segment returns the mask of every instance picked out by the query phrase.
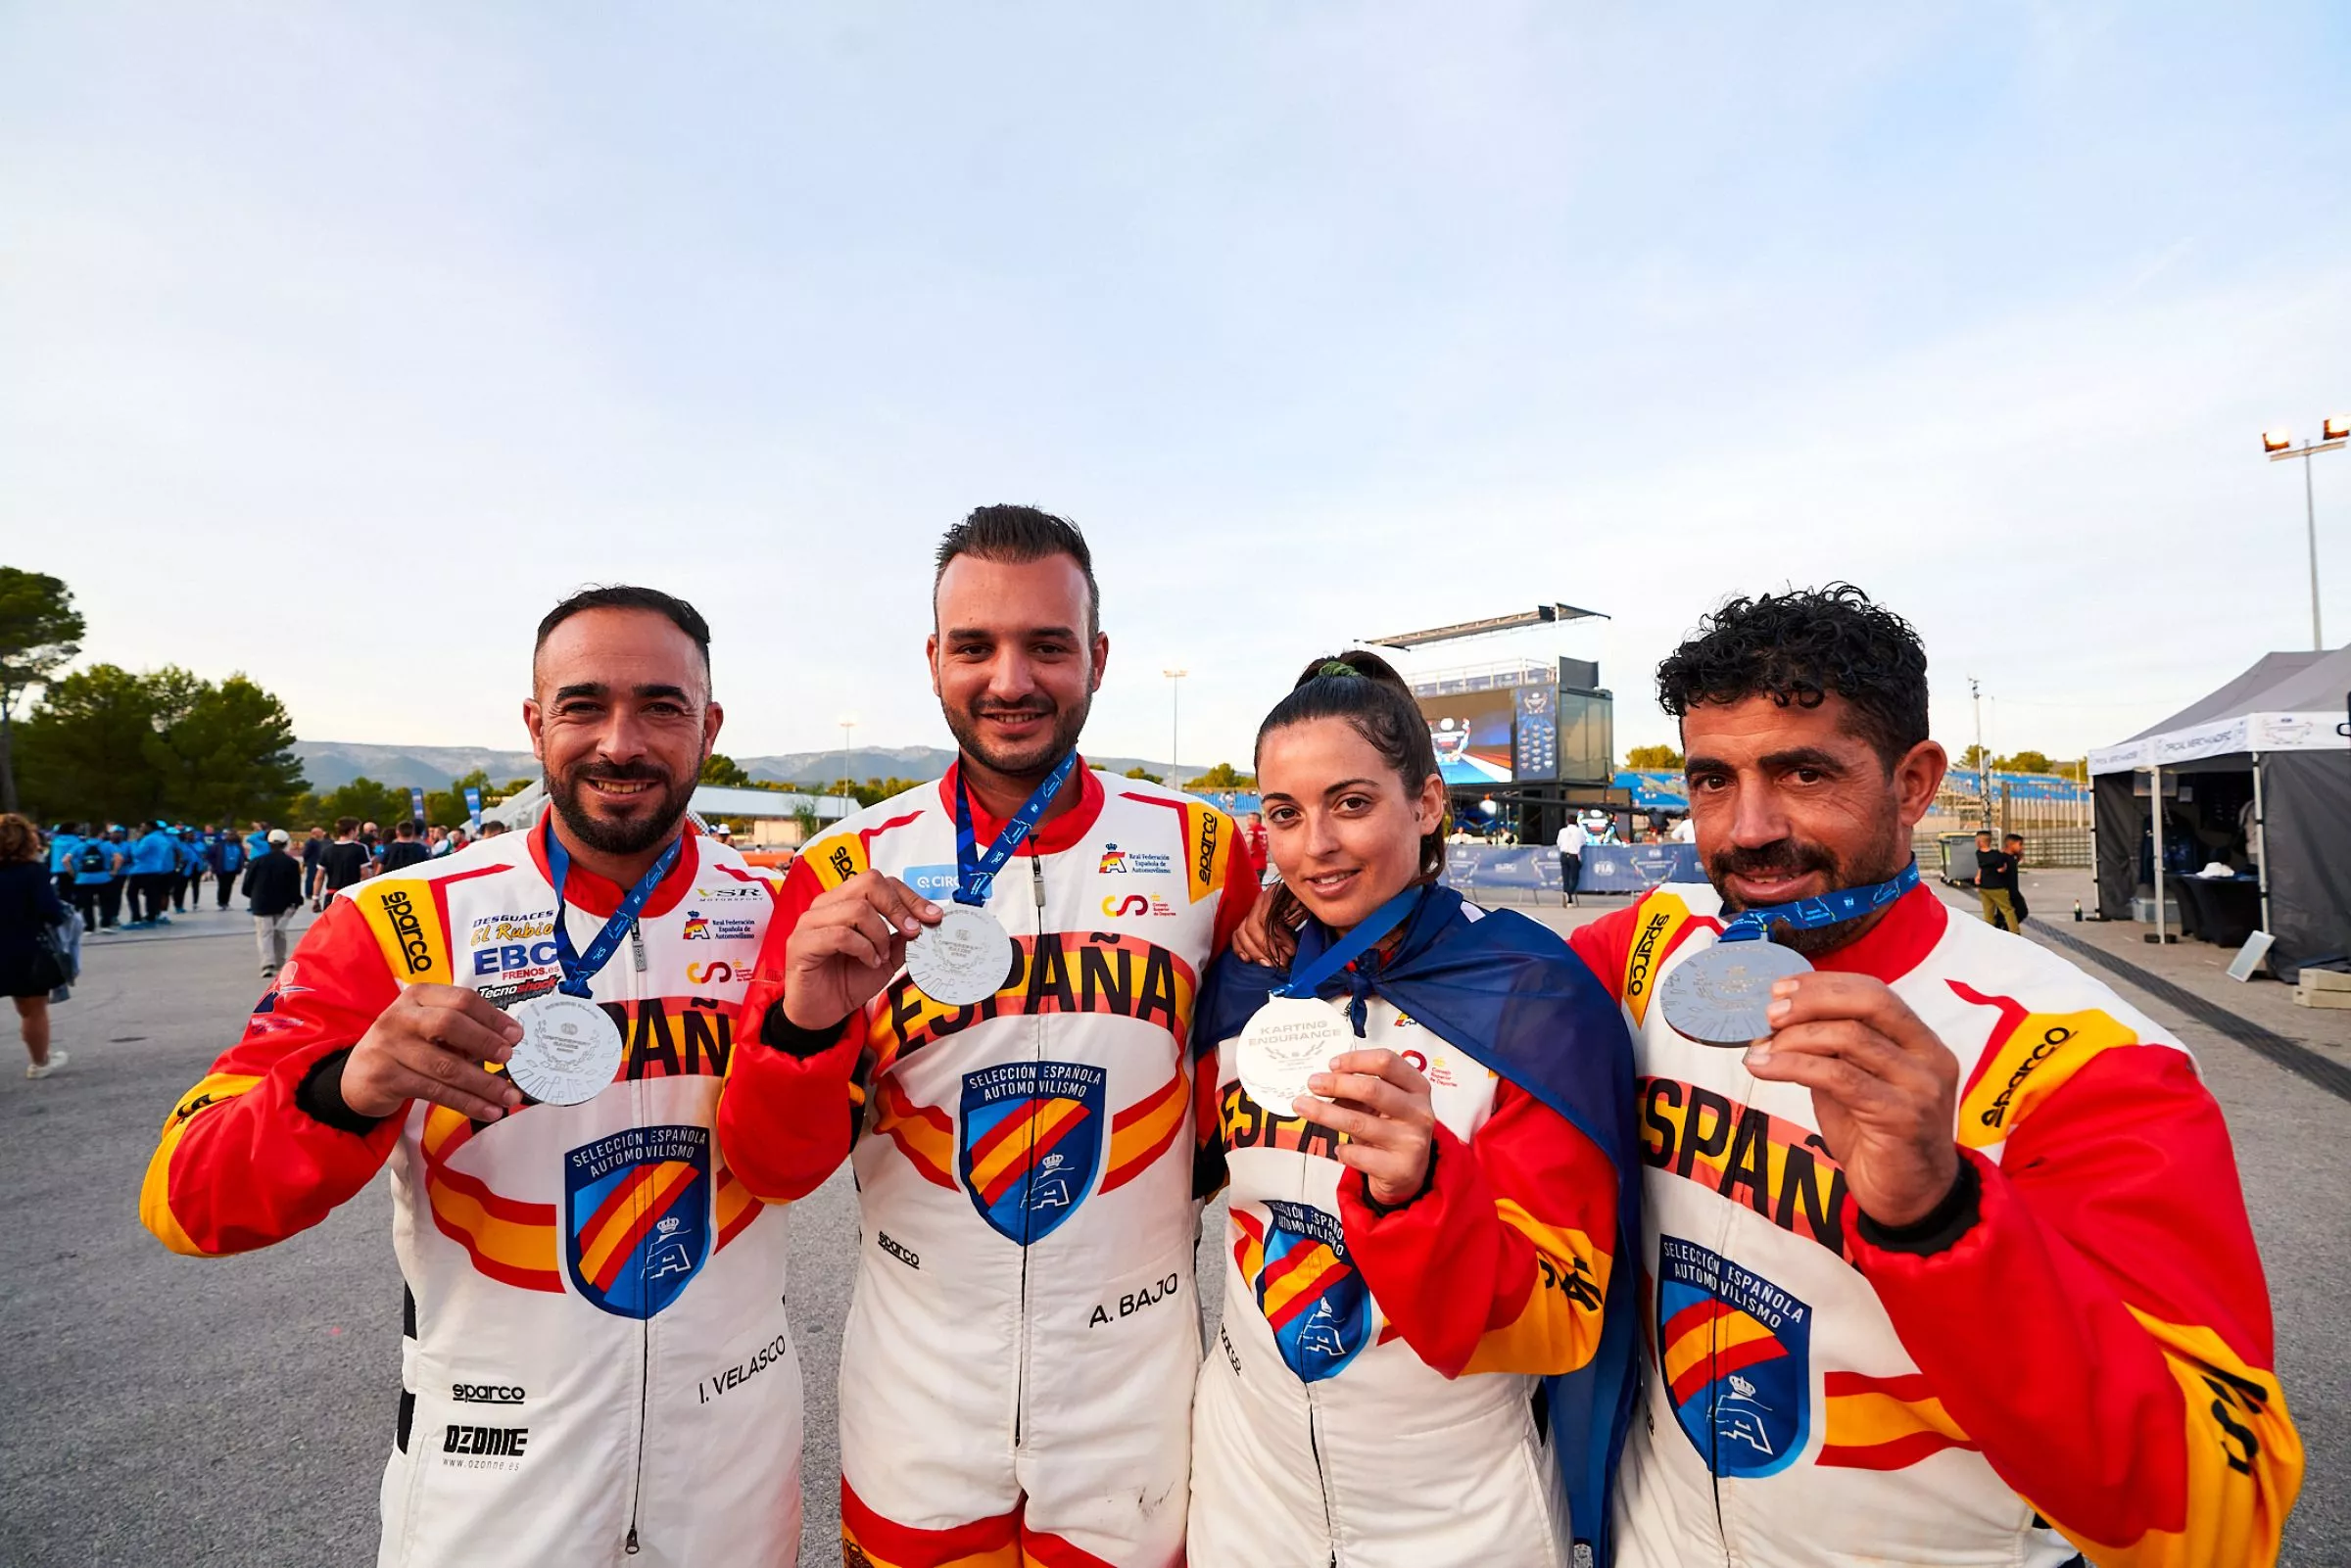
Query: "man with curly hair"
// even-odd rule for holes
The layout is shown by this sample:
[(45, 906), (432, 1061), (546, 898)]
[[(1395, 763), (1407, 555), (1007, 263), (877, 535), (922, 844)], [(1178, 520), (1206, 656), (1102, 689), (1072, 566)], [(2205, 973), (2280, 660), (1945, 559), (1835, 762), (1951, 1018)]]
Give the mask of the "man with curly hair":
[[(2184, 1049), (2162, 1026), (2040, 945), (1952, 914), (1915, 876), (1910, 841), (1948, 765), (1928, 732), (1927, 658), (1912, 628), (1849, 584), (1728, 601), (1659, 667), (1660, 705), (1679, 719), (1704, 884), (1669, 885), (1576, 932), (1572, 942), (1616, 995), (1635, 1033), (1644, 1161), (1644, 1330), (1655, 1374), (1630, 1434), (1615, 1511), (1620, 1564), (1851, 1562), (2232, 1565), (2272, 1563), (2302, 1474), (2302, 1450), (2276, 1377), (2269, 1303), (2222, 1115)], [(1797, 973), (1770, 985), (1748, 1041), (1721, 1043), (1748, 1021), (1706, 1026), (1677, 1001), (1733, 961), (1718, 953), (1676, 985), (1675, 974), (1726, 939), (1726, 927)]]

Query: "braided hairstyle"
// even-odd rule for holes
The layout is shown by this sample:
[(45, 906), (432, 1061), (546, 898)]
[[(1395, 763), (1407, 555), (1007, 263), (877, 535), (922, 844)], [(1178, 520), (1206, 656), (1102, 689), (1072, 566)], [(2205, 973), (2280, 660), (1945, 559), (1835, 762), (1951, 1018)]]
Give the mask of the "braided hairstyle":
[[(1407, 683), (1384, 658), (1366, 649), (1354, 649), (1310, 661), (1287, 693), (1261, 722), (1255, 748), (1260, 754), (1268, 734), (1298, 724), (1328, 718), (1342, 719), (1397, 773), (1408, 797), (1416, 797), (1430, 776), (1441, 776), (1427, 725)], [(1418, 883), (1436, 882), (1446, 868), (1445, 838), (1451, 815), (1448, 810), (1419, 841)], [(1278, 886), (1270, 913), (1274, 928), (1294, 929), (1307, 913), (1287, 886)]]

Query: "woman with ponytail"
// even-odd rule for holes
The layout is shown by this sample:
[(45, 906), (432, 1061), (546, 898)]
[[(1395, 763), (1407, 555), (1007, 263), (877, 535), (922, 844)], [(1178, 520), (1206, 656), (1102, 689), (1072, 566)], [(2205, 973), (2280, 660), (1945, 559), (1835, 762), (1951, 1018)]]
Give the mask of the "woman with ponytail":
[(1607, 1496), (1633, 1393), (1632, 1279), (1615, 1265), (1638, 1237), (1629, 1040), (1615, 1003), (1559, 937), (1518, 915), (1480, 910), (1440, 885), (1447, 799), (1425, 724), (1402, 679), (1375, 654), (1354, 651), (1312, 663), (1259, 730), (1256, 758), (1272, 861), (1282, 879), (1275, 925), (1299, 930), (1287, 972), (1225, 956), (1209, 974), (1193, 1042), (1202, 1073), (1214, 1073), (1228, 1193), (1230, 1268), (1222, 1324), (1196, 1391), (1188, 1557), (1223, 1568), (1442, 1568), (1449, 1564), (1569, 1565), (1581, 1544), (1607, 1562)]

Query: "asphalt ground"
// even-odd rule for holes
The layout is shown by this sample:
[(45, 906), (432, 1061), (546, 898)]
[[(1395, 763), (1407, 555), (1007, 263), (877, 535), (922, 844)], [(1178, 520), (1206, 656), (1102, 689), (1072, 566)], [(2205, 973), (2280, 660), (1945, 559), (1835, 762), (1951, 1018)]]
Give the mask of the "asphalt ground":
[[(247, 918), (209, 912), (182, 917), (168, 934), (93, 942), (73, 1000), (54, 1010), (57, 1042), (73, 1054), (67, 1069), (36, 1083), (0, 1062), (0, 1313), (9, 1333), (0, 1365), (0, 1563), (16, 1568), (234, 1564), (242, 1568), (308, 1568), (373, 1561), (377, 1484), (391, 1441), (398, 1390), (400, 1283), (389, 1244), (389, 1198), (380, 1180), (315, 1230), (257, 1255), (208, 1261), (168, 1255), (137, 1222), (137, 1187), (164, 1114), (233, 1037), (260, 988)], [(2310, 1456), (2302, 1499), (2288, 1527), (2285, 1562), (2316, 1568), (2351, 1560), (2351, 1311), (2350, 1141), (2343, 1136), (2346, 1104), (2149, 998), (2132, 997), (2195, 1049), (2231, 1121), (2276, 1308), (2279, 1371)], [(792, 1295), (808, 1402), (806, 1565), (835, 1563), (834, 1382), (856, 1224), (845, 1173), (794, 1210)], [(1221, 1249), (1205, 1246), (1200, 1301), (1217, 1301)], [(1618, 905), (1606, 900), (1542, 916), (1562, 927)]]

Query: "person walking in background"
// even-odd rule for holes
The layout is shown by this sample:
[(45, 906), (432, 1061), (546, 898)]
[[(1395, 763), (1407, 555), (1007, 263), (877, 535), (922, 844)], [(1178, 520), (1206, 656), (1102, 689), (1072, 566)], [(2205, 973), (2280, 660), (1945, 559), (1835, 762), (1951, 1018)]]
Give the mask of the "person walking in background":
[[(102, 930), (121, 929), (119, 920), (125, 891), (130, 884), (132, 848), (125, 829), (119, 825), (109, 827), (105, 841), (107, 852), (108, 878), (100, 892), (100, 926)], [(132, 905), (132, 915), (135, 921), (137, 910), (135, 900)]]
[(264, 853), (251, 861), (244, 874), (243, 888), (254, 920), (261, 977), (272, 978), (286, 962), (289, 925), (303, 903), (303, 871), (288, 851), (291, 836), (282, 829), (269, 831), (264, 839)]
[(72, 891), (81, 842), (88, 830), (86, 824), (59, 823), (47, 842), (48, 867), (61, 901), (71, 903), (74, 897)]
[(1269, 860), (1270, 842), (1262, 812), (1252, 812), (1244, 815), (1240, 824), (1244, 848), (1254, 876), (1263, 886)]
[(272, 825), (263, 821), (254, 821), (250, 826), (250, 831), (243, 840), (246, 863), (259, 859), (267, 849)]
[(112, 844), (103, 835), (79, 837), (74, 852), (69, 894), (81, 919), (85, 935), (102, 927), (112, 928), (115, 916), (105, 897), (108, 887), (115, 882), (117, 855)]
[(323, 828), (313, 825), (308, 832), (301, 858), (304, 875), (304, 888), (314, 913), (321, 907), (323, 896), (323, 875), (320, 861), (328, 842)]
[(1591, 840), (1583, 825), (1571, 814), (1564, 821), (1556, 840), (1561, 870), (1563, 905), (1573, 905), (1580, 877), (1582, 852)]
[(383, 849), (380, 872), (389, 874), (431, 859), (429, 849), (417, 836), (418, 824), (411, 820), (404, 820), (396, 825), (394, 840)]
[(248, 859), (245, 843), (230, 831), (224, 829), (214, 838), (209, 864), (216, 884), (216, 909), (224, 911), (228, 908), (232, 894), (236, 891)]
[(2014, 931), (2018, 924), (2011, 897), (2013, 863), (1993, 845), (1993, 834), (1988, 830), (1977, 832), (1975, 884), (1979, 891), (1983, 920), (2000, 929)]
[(357, 819), (346, 817), (337, 821), (335, 841), (322, 847), (318, 862), (325, 898), (330, 899), (337, 893), (361, 881), (367, 874), (370, 861), (368, 846), (359, 837), (360, 824)]
[(2003, 853), (2009, 862), (2007, 888), (2015, 919), (2014, 929), (2021, 931), (2021, 927), (2029, 917), (2029, 908), (2021, 887), (2021, 875), (2024, 859), (2025, 841), (2022, 835), (2011, 832), (2003, 838)]
[(165, 913), (176, 863), (176, 847), (165, 822), (158, 819), (148, 824), (137, 839), (130, 844), (128, 874), (131, 915), (125, 929), (147, 928), (169, 922)]
[(206, 866), (204, 848), (194, 829), (183, 826), (177, 830), (174, 847), (174, 879), (171, 885), (171, 901), (174, 912), (185, 913), (191, 899), (195, 900), (197, 909), (202, 909), (199, 887)]
[(0, 814), (0, 993), (12, 997), (28, 1058), (27, 1076), (38, 1080), (66, 1064), (67, 1053), (51, 1050), (49, 993), (72, 978), (56, 943), (55, 927), (70, 917), (58, 896), (38, 833), (31, 822), (17, 813)]

